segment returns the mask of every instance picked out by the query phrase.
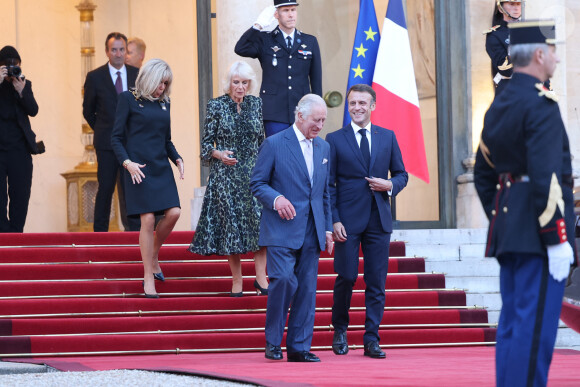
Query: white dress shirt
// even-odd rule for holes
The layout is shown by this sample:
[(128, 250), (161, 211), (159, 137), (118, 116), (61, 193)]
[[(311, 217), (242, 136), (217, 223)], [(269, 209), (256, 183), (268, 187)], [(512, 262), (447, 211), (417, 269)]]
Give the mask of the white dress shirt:
[(363, 128), (358, 126), (358, 125), (351, 121), (351, 126), (353, 129), (357, 143), (360, 149), (360, 144), (362, 136), (359, 132), (360, 129), (366, 129), (366, 135), (369, 145), (369, 154), (371, 154), (372, 147), (371, 144), (371, 124), (370, 120), (369, 123)]
[(108, 66), (113, 84), (114, 86), (117, 78), (117, 73), (119, 70), (121, 77), (122, 81), (123, 91), (127, 91), (128, 89), (127, 74), (126, 66), (124, 64), (121, 69), (117, 69), (114, 67), (109, 63), (108, 62)]
[(295, 28), (291, 34), (287, 34), (281, 29), (279, 30), (282, 32), (285, 44), (287, 43), (287, 37), (290, 36), (292, 45), (293, 47), (294, 43), (295, 33), (296, 29)]

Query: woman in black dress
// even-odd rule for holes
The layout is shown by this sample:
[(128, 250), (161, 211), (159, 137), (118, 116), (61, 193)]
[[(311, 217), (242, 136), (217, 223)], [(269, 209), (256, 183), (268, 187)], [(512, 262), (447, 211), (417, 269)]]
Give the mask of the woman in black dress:
[[(169, 97), (172, 79), (172, 73), (167, 63), (159, 59), (152, 59), (141, 68), (135, 84), (135, 90), (123, 92), (119, 96), (114, 127), (112, 132), (111, 143), (119, 162), (127, 169), (127, 173), (123, 173), (123, 182), (125, 186), (126, 204), (128, 216), (140, 216), (141, 224), (139, 242), (144, 268), (144, 279), (143, 283), (145, 296), (149, 298), (158, 298), (155, 288), (155, 279), (165, 281), (157, 258), (160, 248), (173, 229), (180, 215), (180, 204), (177, 189), (169, 159), (178, 167), (180, 178), (184, 179), (184, 163), (171, 141), (170, 120), (170, 102)], [(155, 215), (164, 215), (155, 229)]]

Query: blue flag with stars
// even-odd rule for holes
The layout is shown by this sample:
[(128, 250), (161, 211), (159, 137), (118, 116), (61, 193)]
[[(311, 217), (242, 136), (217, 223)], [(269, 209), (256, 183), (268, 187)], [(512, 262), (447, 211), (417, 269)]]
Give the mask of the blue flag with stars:
[[(372, 86), (373, 76), (379, 46), (380, 36), (373, 0), (360, 0), (359, 14), (348, 77), (347, 90), (353, 85), (362, 83)], [(345, 109), (343, 123), (345, 127), (351, 120), (348, 111), (348, 101), (345, 101)]]

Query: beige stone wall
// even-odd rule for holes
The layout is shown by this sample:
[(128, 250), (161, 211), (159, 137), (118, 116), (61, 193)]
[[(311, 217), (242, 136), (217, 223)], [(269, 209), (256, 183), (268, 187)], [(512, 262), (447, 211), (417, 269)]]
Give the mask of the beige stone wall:
[[(71, 169), (80, 162), (83, 150), (80, 140), (82, 117), (81, 76), (79, 12), (74, 8), (81, 0), (1, 0), (0, 33), (2, 45), (11, 44), (19, 49), (24, 74), (31, 80), (39, 108), (39, 115), (31, 121), (33, 129), (46, 145), (47, 153), (34, 157), (34, 171), (32, 192), (25, 232), (66, 232), (66, 196), (65, 181), (59, 174)], [(195, 25), (195, 0), (174, 0), (163, 2), (148, 0), (96, 0), (94, 29), (95, 35), (95, 66), (105, 65), (104, 40), (109, 32), (118, 31), (143, 38), (147, 44), (146, 60), (157, 56), (167, 61), (175, 72), (172, 99), (172, 119), (173, 141), (185, 160), (186, 180), (177, 182), (183, 211), (176, 229), (189, 230), (189, 202), (193, 195), (193, 187), (199, 185), (199, 148), (197, 92), (197, 43)]]

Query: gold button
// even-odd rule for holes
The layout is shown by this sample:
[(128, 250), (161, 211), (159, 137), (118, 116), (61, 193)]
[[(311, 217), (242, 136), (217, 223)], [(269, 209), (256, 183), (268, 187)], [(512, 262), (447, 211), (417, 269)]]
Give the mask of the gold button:
[(500, 184), (497, 184), (496, 187), (497, 190), (500, 190), (501, 188)]
[(511, 182), (509, 181), (506, 182), (506, 187), (509, 188), (511, 187)]
[(563, 241), (567, 240), (567, 236), (565, 235), (563, 235), (562, 238), (562, 240), (565, 240)]
[(494, 210), (492, 210), (491, 213), (494, 217), (496, 215), (496, 211)]
[(503, 210), (504, 213), (507, 213), (508, 212), (508, 208), (506, 207), (504, 207)]

